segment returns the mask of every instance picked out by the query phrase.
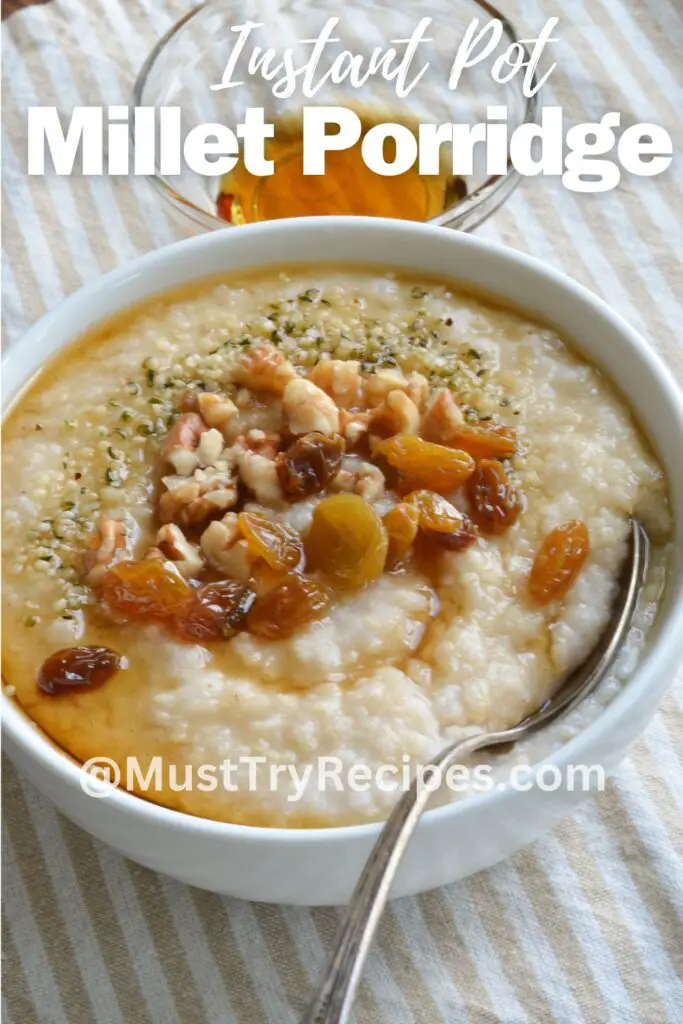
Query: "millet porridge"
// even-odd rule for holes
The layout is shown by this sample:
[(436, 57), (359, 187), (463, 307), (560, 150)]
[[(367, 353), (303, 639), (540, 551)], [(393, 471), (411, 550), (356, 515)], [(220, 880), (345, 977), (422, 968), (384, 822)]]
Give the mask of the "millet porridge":
[(616, 671), (592, 699), (550, 733), (515, 751), (513, 759), (533, 762), (585, 725), (626, 681), (654, 619), (665, 580), (670, 523), (665, 477), (620, 396), (551, 330), (444, 282), (366, 270), (298, 267), (211, 282), (154, 301), (93, 332), (43, 371), (9, 413), (4, 436), (4, 678), (8, 691), (53, 740), (80, 761), (100, 755), (147, 764), (158, 754), (184, 778), (185, 766), (236, 764), (235, 791), (165, 788), (145, 795), (168, 806), (214, 819), (264, 825), (337, 825), (384, 818), (397, 796), (389, 788), (309, 787), (296, 802), (284, 775), (276, 788), (249, 785), (246, 756), (300, 769), (326, 756), (346, 766), (420, 765), (451, 740), (478, 730), (510, 727), (543, 702), (595, 644), (606, 624), (627, 549), (628, 517), (636, 511), (651, 537), (652, 553), (637, 622)]

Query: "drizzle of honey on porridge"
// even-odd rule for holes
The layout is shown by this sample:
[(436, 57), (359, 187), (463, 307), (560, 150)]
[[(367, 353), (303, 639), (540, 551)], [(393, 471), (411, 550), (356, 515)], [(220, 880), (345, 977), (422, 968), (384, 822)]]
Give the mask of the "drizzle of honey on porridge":
[[(58, 696), (49, 696), (36, 685), (36, 665), (55, 652), (53, 644), (47, 636), (32, 637), (32, 644), (12, 645), (11, 651), (3, 650), (2, 676), (13, 683), (6, 691), (40, 730), (48, 742), (79, 764), (104, 755), (118, 765), (123, 787), (141, 798), (168, 808), (201, 817), (260, 827), (314, 828), (358, 824), (358, 818), (352, 809), (337, 814), (334, 819), (308, 810), (288, 809), (286, 813), (245, 798), (239, 791), (232, 794), (221, 790), (218, 804), (213, 791), (202, 792), (196, 787), (187, 793), (174, 787), (168, 780), (185, 778), (186, 765), (193, 763), (191, 738), (174, 735), (162, 724), (151, 719), (148, 707), (158, 694), (163, 701), (166, 681), (149, 675), (135, 652), (137, 625), (115, 624), (96, 612), (88, 616), (82, 643), (110, 648), (129, 654), (128, 664), (99, 688), (72, 689)], [(211, 644), (211, 668), (228, 677), (239, 678), (245, 666), (227, 644)], [(302, 693), (312, 685), (307, 679), (262, 681), (263, 689), (294, 695)], [(375, 666), (371, 658), (356, 665), (354, 675), (335, 680), (336, 685), (352, 689), (357, 679)], [(160, 757), (163, 770), (158, 781), (144, 786), (139, 780)], [(405, 651), (393, 661), (396, 668), (402, 671), (417, 651)], [(428, 629), (428, 620), (438, 614), (438, 601), (435, 594), (424, 621), (414, 623)], [(133, 761), (138, 765), (140, 775), (126, 774)], [(164, 643), (164, 633), (160, 629), (157, 642)], [(229, 760), (232, 752), (228, 746), (225, 756)]]
[[(218, 217), (235, 224), (302, 216), (331, 215), (362, 215), (424, 221), (441, 214), (467, 196), (467, 185), (462, 177), (449, 175), (445, 169), (439, 175), (419, 175), (416, 162), (408, 171), (396, 176), (381, 176), (370, 170), (363, 159), (361, 148), (363, 140), (370, 128), (388, 119), (376, 113), (360, 112), (362, 125), (361, 138), (352, 148), (326, 153), (325, 175), (303, 175), (303, 130), (301, 120), (291, 117), (276, 122), (274, 138), (266, 141), (265, 156), (275, 162), (273, 175), (261, 177), (252, 175), (241, 160), (221, 181), (216, 206)], [(385, 142), (385, 159), (393, 161), (396, 144), (390, 139)], [(402, 123), (415, 134), (415, 127), (404, 119)]]

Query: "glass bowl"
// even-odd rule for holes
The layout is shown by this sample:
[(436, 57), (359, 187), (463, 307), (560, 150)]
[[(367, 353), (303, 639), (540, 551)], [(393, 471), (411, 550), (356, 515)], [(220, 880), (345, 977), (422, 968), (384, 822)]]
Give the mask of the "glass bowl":
[[(317, 0), (315, 7), (301, 0), (211, 0), (185, 14), (158, 42), (143, 65), (134, 86), (134, 106), (179, 106), (182, 138), (197, 124), (221, 122), (234, 129), (250, 106), (264, 107), (266, 121), (281, 122), (304, 105), (343, 105), (381, 113), (377, 120), (471, 123), (487, 121), (487, 106), (507, 106), (508, 139), (518, 125), (536, 120), (537, 95), (529, 99), (522, 92), (522, 72), (503, 85), (491, 78), (492, 63), (513, 43), (525, 50), (510, 22), (485, 0), (432, 0), (428, 13), (432, 20), (410, 70), (413, 76), (428, 60), (430, 67), (407, 97), (397, 100), (394, 84), (376, 76), (358, 91), (345, 83), (323, 86), (314, 98), (305, 98), (299, 89), (288, 99), (275, 99), (270, 85), (257, 76), (246, 74), (246, 61), (253, 45), (281, 49), (292, 45), (298, 65), (310, 54), (310, 45), (304, 49), (300, 41), (314, 39), (330, 17), (340, 17), (334, 31), (335, 43), (329, 42), (319, 68), (326, 71), (332, 57), (343, 49), (369, 56), (375, 47), (387, 48), (392, 40), (406, 40), (426, 13), (420, 0), (410, 0), (397, 9), (391, 0), (349, 0), (341, 10), (337, 0)], [(455, 187), (437, 214), (424, 219), (439, 225), (472, 231), (505, 201), (521, 178), (508, 159), (507, 174), (487, 174), (484, 145), (475, 145), (473, 171), (466, 179), (466, 195)], [(184, 165), (180, 173), (172, 176), (155, 173), (151, 180), (158, 194), (198, 229), (209, 230), (234, 226), (216, 213), (221, 178), (199, 175)], [(502, 38), (492, 54), (463, 72), (457, 90), (446, 88), (451, 65), (467, 28), (475, 18), (482, 28), (492, 17), (501, 20)], [(219, 90), (209, 88), (221, 81), (236, 38), (233, 27), (256, 21), (235, 76), (243, 85)]]

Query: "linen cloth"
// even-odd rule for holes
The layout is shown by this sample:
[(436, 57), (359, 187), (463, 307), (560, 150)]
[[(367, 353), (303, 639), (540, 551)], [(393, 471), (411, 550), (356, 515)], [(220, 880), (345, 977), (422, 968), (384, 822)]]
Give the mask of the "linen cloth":
[[(683, 764), (683, 683), (680, 679), (643, 737), (607, 789), (551, 833), (504, 864), (451, 887), (393, 903), (388, 909), (359, 994), (355, 1015), (358, 1024), (493, 1024), (604, 1024), (674, 1023), (683, 1014)], [(288, 1024), (296, 1021), (324, 963), (339, 921), (338, 910), (267, 907), (233, 900), (190, 888), (132, 864), (62, 818), (7, 762), (4, 767), (4, 1024), (204, 1024)], [(535, 36), (548, 16), (561, 15), (554, 52), (558, 66), (542, 96), (543, 103), (560, 103), (572, 123), (620, 110), (623, 124), (649, 120), (668, 127), (679, 149), (671, 170), (656, 179), (625, 178), (615, 191), (597, 196), (570, 194), (555, 181), (527, 180), (481, 232), (549, 261), (603, 296), (652, 342), (683, 380), (683, 179), (681, 161), (683, 94), (683, 13), (676, 0), (523, 0), (502, 5), (523, 36)], [(3, 283), (5, 344), (15, 344), (25, 327), (78, 286), (123, 261), (180, 236), (148, 182), (129, 179), (30, 179), (25, 175), (26, 107), (54, 103), (67, 113), (74, 105), (127, 102), (135, 74), (153, 43), (189, 5), (181, 0), (57, 0), (15, 15), (4, 25), (4, 234)]]

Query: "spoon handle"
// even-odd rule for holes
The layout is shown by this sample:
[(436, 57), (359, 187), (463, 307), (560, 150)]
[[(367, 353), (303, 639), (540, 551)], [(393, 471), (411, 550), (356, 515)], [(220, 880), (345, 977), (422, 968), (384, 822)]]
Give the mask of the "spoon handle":
[(432, 794), (439, 785), (434, 785), (440, 774), (459, 759), (482, 747), (508, 741), (507, 733), (493, 734), (488, 733), (470, 737), (459, 741), (444, 750), (411, 785), (398, 801), (373, 847), (353, 894), (341, 927), (322, 983), (301, 1024), (346, 1024), (367, 955), (386, 903), (391, 885), (413, 832)]
[(595, 688), (612, 664), (630, 624), (644, 577), (647, 561), (647, 537), (641, 525), (633, 519), (630, 532), (630, 555), (611, 622), (591, 658), (570, 677), (546, 706), (513, 728), (500, 732), (479, 734), (454, 743), (441, 752), (400, 798), (373, 847), (353, 894), (341, 927), (322, 983), (301, 1024), (346, 1024), (367, 955), (387, 901), (390, 888), (413, 832), (444, 771), (478, 749), (514, 742), (565, 714)]

